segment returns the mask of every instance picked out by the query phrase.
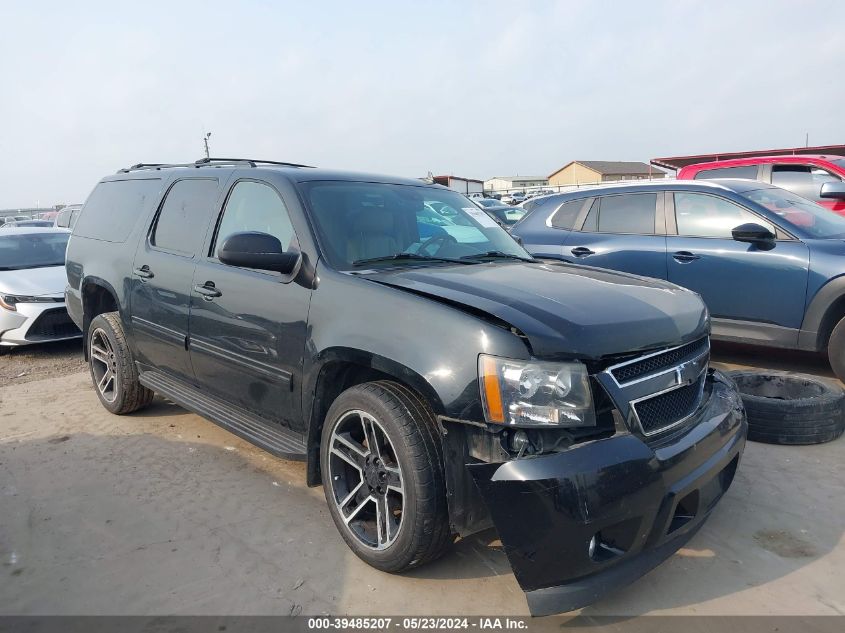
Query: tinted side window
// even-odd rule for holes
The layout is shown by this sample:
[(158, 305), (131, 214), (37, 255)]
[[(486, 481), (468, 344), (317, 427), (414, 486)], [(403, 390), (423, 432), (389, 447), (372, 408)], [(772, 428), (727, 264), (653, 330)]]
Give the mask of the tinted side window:
[[(131, 180), (102, 182), (97, 186), (89, 197), (75, 227), (75, 235), (106, 241), (120, 243), (125, 241), (138, 220), (144, 216), (157, 199), (161, 184), (160, 179), (135, 179)], [(73, 226), (72, 212), (71, 217), (62, 219), (62, 226)]]
[(585, 199), (577, 199), (562, 204), (551, 219), (552, 226), (564, 229), (572, 229), (578, 215), (585, 204)]
[(600, 198), (596, 198), (592, 204), (583, 226), (581, 230), (585, 232), (598, 232), (598, 219), (600, 203)]
[(643, 193), (609, 196), (600, 198), (600, 205), (598, 221), (598, 231), (605, 233), (640, 234), (650, 235), (655, 233), (656, 193)]
[(703, 170), (694, 175), (694, 179), (734, 178), (756, 180), (758, 173), (758, 165), (730, 167)]
[(187, 179), (177, 181), (169, 190), (160, 211), (150, 243), (159, 248), (187, 255), (194, 255), (201, 245), (209, 217), (218, 194), (218, 181), (214, 179)]
[(221, 219), (212, 253), (216, 257), (227, 237), (237, 232), (256, 231), (269, 234), (278, 238), (284, 251), (288, 251), (295, 240), (295, 233), (286, 206), (275, 190), (268, 185), (252, 181), (237, 182), (229, 196)]
[(826, 182), (838, 182), (839, 178), (823, 169), (812, 165), (772, 165), (772, 184), (791, 191), (805, 198), (815, 201), (822, 200), (819, 195), (821, 186)]
[(745, 223), (755, 223), (766, 227), (775, 235), (776, 231), (774, 226), (734, 203), (723, 198), (704, 194), (675, 192), (674, 196), (675, 212), (678, 232), (681, 236), (731, 238), (732, 229)]

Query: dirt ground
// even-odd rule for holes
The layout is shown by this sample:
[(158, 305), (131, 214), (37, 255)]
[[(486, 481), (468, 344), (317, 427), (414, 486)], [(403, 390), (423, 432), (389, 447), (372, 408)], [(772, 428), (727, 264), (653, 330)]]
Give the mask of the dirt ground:
[(80, 339), (66, 341), (0, 349), (0, 387), (12, 384), (20, 384), (32, 381), (50, 379), (85, 370), (85, 365), (82, 352), (82, 341)]
[[(0, 614), (513, 614), (527, 614), (524, 598), (492, 531), (461, 541), (442, 560), (403, 576), (383, 574), (364, 565), (348, 550), (331, 522), (321, 488), (304, 487), (304, 465), (274, 458), (208, 422), (158, 398), (150, 409), (130, 416), (111, 416), (100, 406), (80, 361), (69, 347), (56, 349), (56, 358), (39, 351), (0, 360)], [(783, 447), (749, 443), (734, 484), (708, 522), (687, 547), (640, 580), (583, 611), (584, 615), (693, 614), (845, 614), (845, 507), (843, 503), (845, 439), (810, 447)], [(716, 360), (738, 366), (767, 366), (830, 376), (829, 367), (817, 356), (724, 346), (715, 348)]]

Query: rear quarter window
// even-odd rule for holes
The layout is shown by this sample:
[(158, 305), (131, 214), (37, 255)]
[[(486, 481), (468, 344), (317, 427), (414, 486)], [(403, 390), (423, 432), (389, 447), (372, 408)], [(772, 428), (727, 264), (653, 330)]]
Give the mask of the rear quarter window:
[(125, 242), (137, 222), (152, 206), (157, 200), (161, 184), (161, 179), (134, 179), (100, 182), (89, 197), (74, 228), (75, 235), (103, 241), (118, 243)]
[(694, 175), (694, 179), (738, 178), (739, 179), (747, 179), (756, 180), (758, 173), (758, 165), (750, 165), (748, 166), (742, 166), (719, 168), (703, 170)]
[(557, 228), (571, 230), (573, 227), (579, 214), (586, 203), (586, 199), (582, 198), (563, 203), (555, 212), (551, 219), (551, 225)]

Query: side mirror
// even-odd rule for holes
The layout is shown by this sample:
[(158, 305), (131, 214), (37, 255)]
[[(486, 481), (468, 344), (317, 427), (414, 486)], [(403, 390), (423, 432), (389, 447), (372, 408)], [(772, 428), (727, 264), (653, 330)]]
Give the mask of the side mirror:
[(768, 229), (757, 223), (747, 223), (736, 227), (732, 231), (732, 237), (735, 241), (753, 243), (774, 241), (775, 237)]
[(299, 253), (283, 251), (280, 240), (274, 236), (261, 232), (241, 232), (230, 235), (225, 241), (218, 255), (220, 262), (234, 266), (279, 272), (285, 274), (292, 273), (296, 267), (300, 257)]
[(820, 197), (823, 198), (845, 200), (845, 182), (827, 182), (822, 185), (820, 191)]

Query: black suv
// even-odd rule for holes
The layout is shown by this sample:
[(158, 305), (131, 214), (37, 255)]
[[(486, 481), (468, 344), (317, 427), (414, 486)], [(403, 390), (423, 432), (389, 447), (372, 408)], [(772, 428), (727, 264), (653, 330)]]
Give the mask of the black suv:
[[(734, 385), (709, 367), (709, 317), (698, 295), (674, 285), (622, 273), (535, 260), (480, 208), (452, 190), (414, 180), (346, 173), (264, 161), (208, 159), (185, 165), (137, 165), (103, 179), (88, 198), (69, 243), (67, 307), (86, 337), (85, 352), (101, 403), (113, 413), (127, 414), (151, 402), (154, 391), (277, 455), (307, 461), (307, 484), (323, 484), (331, 515), (348, 546), (372, 567), (395, 573), (436, 559), (454, 538), (495, 526), (534, 614), (573, 609), (592, 602), (607, 590), (628, 583), (673, 553), (695, 533), (732, 481), (745, 444), (746, 419)], [(451, 222), (432, 221), (432, 210)]]

